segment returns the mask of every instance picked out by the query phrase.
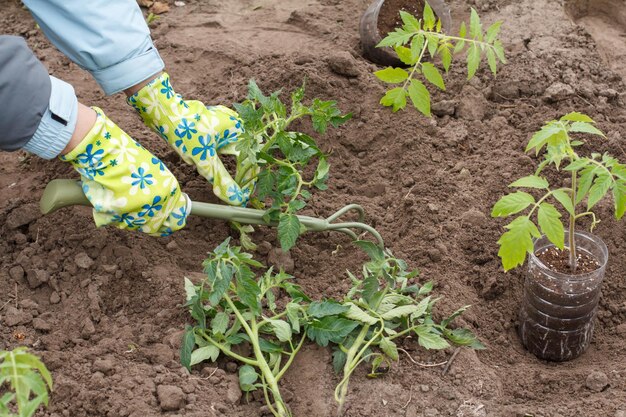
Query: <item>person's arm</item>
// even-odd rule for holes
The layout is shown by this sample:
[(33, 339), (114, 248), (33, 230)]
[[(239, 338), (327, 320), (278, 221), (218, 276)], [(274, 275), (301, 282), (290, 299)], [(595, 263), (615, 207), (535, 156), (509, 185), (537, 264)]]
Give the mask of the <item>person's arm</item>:
[(100, 109), (88, 107), (78, 102), (71, 85), (48, 75), (47, 71), (20, 37), (0, 36), (0, 98), (6, 104), (0, 115), (0, 149), (9, 151), (22, 149), (49, 160), (59, 155), (61, 160), (71, 163), (81, 177), (83, 191), (94, 207), (93, 215), (97, 226), (110, 224), (122, 229), (137, 230), (153, 235), (164, 236), (184, 227), (190, 204), (188, 197), (181, 191), (177, 181), (161, 161), (140, 145), (104, 115)]
[(158, 76), (164, 68), (164, 64), (151, 39), (149, 29), (135, 0), (23, 0), (44, 33), (56, 47), (78, 65), (91, 73), (107, 95), (109, 95), (138, 86)]

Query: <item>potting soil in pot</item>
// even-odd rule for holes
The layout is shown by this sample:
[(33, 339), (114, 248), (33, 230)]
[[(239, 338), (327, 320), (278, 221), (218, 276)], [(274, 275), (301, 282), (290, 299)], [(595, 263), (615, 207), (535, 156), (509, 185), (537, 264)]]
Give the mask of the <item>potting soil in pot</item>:
[(379, 14), (378, 27), (380, 34), (384, 37), (387, 33), (392, 32), (398, 27), (402, 27), (402, 21), (399, 12), (401, 10), (406, 11), (421, 20), (425, 4), (424, 0), (386, 0), (381, 6)]

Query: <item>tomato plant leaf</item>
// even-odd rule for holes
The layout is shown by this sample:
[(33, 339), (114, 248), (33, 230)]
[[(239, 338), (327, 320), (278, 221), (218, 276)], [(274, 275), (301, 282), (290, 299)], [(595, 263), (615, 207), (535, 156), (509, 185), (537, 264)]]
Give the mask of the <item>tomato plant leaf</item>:
[(575, 216), (575, 209), (570, 196), (565, 191), (561, 190), (555, 190), (552, 194), (555, 199), (561, 203), (561, 204), (571, 216)]
[(379, 346), (382, 351), (391, 359), (394, 360), (398, 360), (399, 356), (397, 346), (393, 341), (388, 339), (388, 338), (383, 337), (380, 341)]
[(404, 88), (400, 87), (396, 87), (386, 92), (386, 94), (381, 98), (380, 102), (383, 106), (392, 107), (393, 112), (395, 112), (406, 107), (406, 98), (407, 92)]
[(406, 70), (399, 68), (395, 68), (390, 67), (374, 72), (374, 75), (379, 79), (387, 83), (399, 83), (404, 81), (408, 78), (408, 74)]
[(493, 217), (505, 217), (519, 212), (527, 208), (530, 204), (534, 204), (535, 200), (533, 196), (525, 192), (519, 191), (503, 196), (494, 206), (491, 215)]
[(323, 347), (327, 346), (329, 342), (338, 343), (342, 342), (344, 338), (348, 336), (359, 324), (358, 322), (335, 316), (326, 316), (319, 320), (313, 320), (307, 327), (307, 336), (317, 344)]
[(287, 251), (293, 247), (300, 233), (300, 222), (296, 215), (288, 214), (281, 213), (279, 218), (278, 231), (278, 238), (280, 242), (283, 251)]
[(501, 259), (505, 272), (521, 264), (525, 261), (527, 253), (532, 253), (534, 247), (532, 237), (540, 238), (541, 234), (533, 222), (525, 216), (519, 216), (505, 227), (509, 230), (503, 234), (498, 241), (500, 247), (498, 255)]
[(442, 77), (438, 69), (431, 63), (427, 62), (422, 64), (422, 70), (424, 75), (427, 80), (439, 88), (445, 91), (445, 85)]
[(421, 81), (415, 79), (411, 79), (408, 89), (408, 93), (414, 106), (424, 115), (430, 117), (430, 94)]
[(533, 175), (531, 175), (519, 179), (509, 185), (509, 187), (520, 187), (540, 189), (546, 189), (549, 187), (549, 183), (545, 178)]
[(326, 300), (322, 301), (318, 301), (312, 302), (309, 306), (307, 310), (307, 314), (312, 317), (317, 318), (322, 318), (328, 316), (334, 315), (338, 315), (345, 312), (349, 310), (349, 306), (342, 305), (342, 304), (334, 300)]
[(537, 217), (538, 223), (542, 231), (553, 244), (560, 249), (564, 249), (564, 227), (560, 219), (561, 215), (553, 205), (543, 202), (539, 207)]

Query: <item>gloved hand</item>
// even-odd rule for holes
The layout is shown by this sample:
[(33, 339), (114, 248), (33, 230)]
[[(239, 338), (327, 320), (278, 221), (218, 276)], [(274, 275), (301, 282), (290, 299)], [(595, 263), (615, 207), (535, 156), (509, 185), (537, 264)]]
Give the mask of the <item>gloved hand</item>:
[(161, 161), (135, 141), (105, 116), (101, 109), (93, 107), (97, 114), (96, 122), (81, 143), (69, 153), (60, 157), (61, 160), (70, 162), (80, 174), (84, 193), (94, 207), (93, 215), (97, 226), (111, 224), (121, 229), (138, 230), (154, 236), (166, 236), (184, 227), (190, 206), (190, 199), (180, 190), (177, 180)]
[[(186, 163), (195, 165), (200, 174), (213, 184), (214, 195), (231, 205), (246, 205), (255, 186), (255, 181), (246, 182), (258, 173), (258, 168), (254, 167), (247, 172), (241, 183), (246, 185), (241, 188), (230, 175), (219, 158), (219, 154), (238, 155), (234, 145), (243, 130), (242, 123), (236, 112), (223, 106), (206, 106), (199, 101), (187, 101), (173, 91), (168, 74), (164, 73), (128, 98), (128, 103), (138, 111), (146, 125), (154, 130), (173, 147)], [(242, 167), (238, 165), (238, 170)]]

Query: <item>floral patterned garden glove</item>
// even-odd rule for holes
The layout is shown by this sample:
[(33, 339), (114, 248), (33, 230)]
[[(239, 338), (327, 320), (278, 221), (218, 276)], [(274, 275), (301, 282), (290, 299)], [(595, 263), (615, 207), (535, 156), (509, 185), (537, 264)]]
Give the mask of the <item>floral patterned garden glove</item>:
[(122, 229), (137, 230), (155, 236), (166, 236), (184, 227), (190, 206), (190, 199), (180, 190), (177, 180), (161, 161), (136, 142), (105, 116), (101, 109), (93, 107), (98, 115), (95, 124), (80, 144), (69, 153), (60, 157), (61, 160), (70, 162), (80, 174), (83, 191), (94, 208), (93, 215), (97, 226), (111, 224)]
[(232, 205), (246, 205), (256, 181), (247, 181), (259, 172), (256, 168), (249, 170), (240, 183), (246, 186), (240, 187), (231, 176), (224, 166), (218, 155), (223, 154), (237, 155), (234, 145), (243, 130), (243, 126), (236, 112), (223, 106), (213, 106), (207, 107), (199, 101), (187, 101), (173, 91), (168, 74), (163, 73), (128, 99), (129, 104), (138, 111), (146, 125), (153, 129), (174, 148), (184, 161), (197, 167), (198, 172), (212, 184), (215, 195), (222, 200)]

